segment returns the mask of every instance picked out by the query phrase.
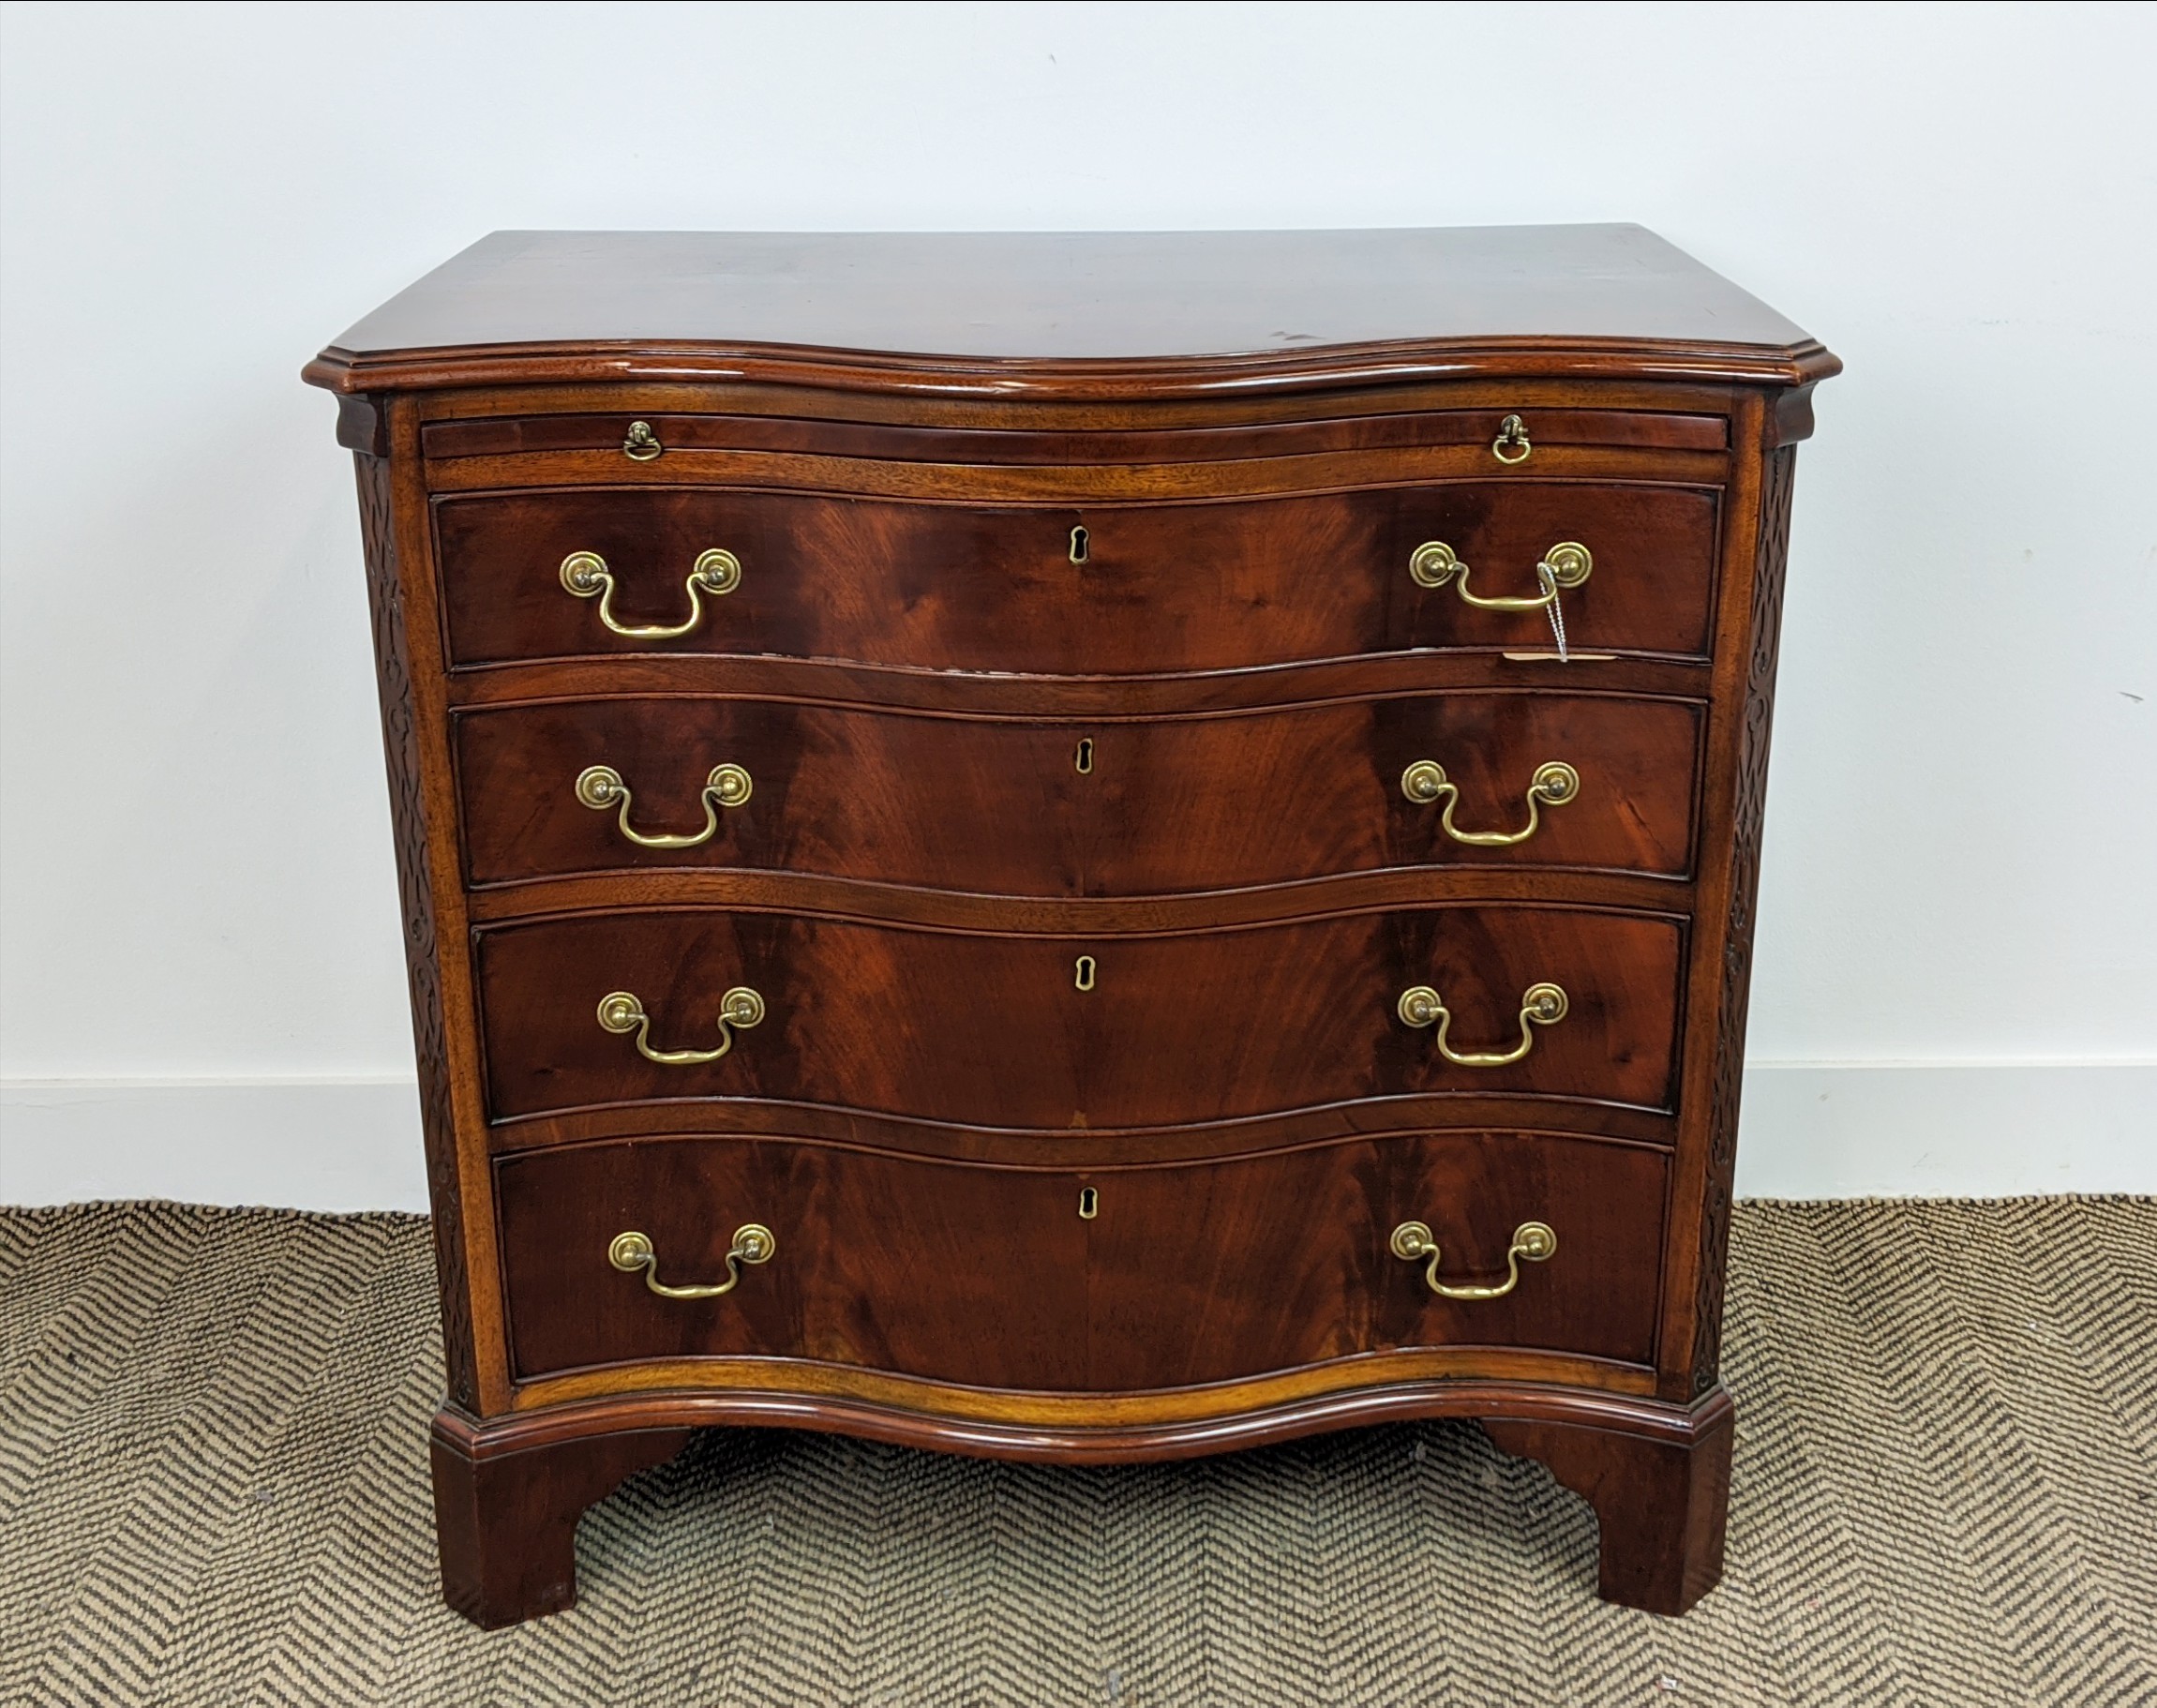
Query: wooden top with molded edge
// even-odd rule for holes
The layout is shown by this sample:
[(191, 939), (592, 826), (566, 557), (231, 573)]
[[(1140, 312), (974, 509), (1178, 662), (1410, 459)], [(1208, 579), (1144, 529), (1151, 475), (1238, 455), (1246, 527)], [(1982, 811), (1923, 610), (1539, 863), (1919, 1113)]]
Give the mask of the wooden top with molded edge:
[(304, 370), (308, 382), (346, 393), (502, 382), (797, 378), (853, 389), (1099, 397), (1531, 372), (1802, 385), (1839, 371), (1839, 363), (1797, 325), (1652, 232), (1632, 224), (1344, 231), (1044, 233), (493, 232), (351, 327)]

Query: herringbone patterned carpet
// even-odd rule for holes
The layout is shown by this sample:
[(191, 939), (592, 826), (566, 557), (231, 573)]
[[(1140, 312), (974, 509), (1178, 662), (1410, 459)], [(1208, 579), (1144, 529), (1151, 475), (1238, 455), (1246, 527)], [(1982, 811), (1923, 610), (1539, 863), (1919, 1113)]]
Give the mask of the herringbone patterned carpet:
[(1740, 1402), (1729, 1567), (1724, 1584), (1683, 1622), (1618, 1611), (1594, 1599), (1594, 1521), (1538, 1467), (1502, 1459), (1471, 1426), (1390, 1428), (1182, 1466), (1071, 1470), (993, 1465), (813, 1436), (712, 1434), (592, 1511), (580, 1535), (583, 1602), (569, 1614), (487, 1636), (444, 1611), (436, 1596), (424, 1433), (439, 1384), (429, 1257), (419, 1220), (132, 1206), (0, 1213), (0, 1692), (7, 1704), (1846, 1704), (2157, 1703), (2157, 1200), (2047, 1199), (1995, 1204), (1745, 1205), (1737, 1214), (1725, 1372)]

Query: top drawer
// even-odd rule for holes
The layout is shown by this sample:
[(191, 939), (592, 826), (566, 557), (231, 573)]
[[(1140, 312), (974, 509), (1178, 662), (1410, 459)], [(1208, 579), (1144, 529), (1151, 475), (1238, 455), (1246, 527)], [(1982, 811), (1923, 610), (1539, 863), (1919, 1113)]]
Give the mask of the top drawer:
[(457, 667), (594, 654), (675, 652), (822, 658), (911, 668), (1075, 675), (1208, 671), (1423, 649), (1502, 651), (1550, 646), (1548, 613), (1518, 606), (1547, 595), (1551, 562), (1572, 582), (1558, 592), (1569, 642), (1576, 649), (1699, 660), (1708, 653), (1719, 493), (1712, 487), (1625, 483), (1464, 481), (1295, 497), (1142, 505), (985, 507), (709, 487), (585, 487), (437, 498), (435, 524), (451, 661)]

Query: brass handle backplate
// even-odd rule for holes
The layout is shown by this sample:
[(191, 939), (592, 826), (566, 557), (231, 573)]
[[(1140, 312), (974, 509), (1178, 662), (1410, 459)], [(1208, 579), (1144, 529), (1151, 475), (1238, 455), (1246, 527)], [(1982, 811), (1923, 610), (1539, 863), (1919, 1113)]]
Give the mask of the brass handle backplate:
[(631, 793), (620, 772), (602, 764), (588, 768), (577, 776), (575, 786), (576, 798), (586, 807), (602, 811), (618, 806), (617, 825), (623, 837), (639, 847), (667, 849), (697, 847), (712, 839), (719, 826), (718, 809), (740, 807), (750, 799), (754, 785), (748, 772), (738, 765), (723, 763), (711, 770), (701, 794), (706, 819), (702, 831), (690, 834), (646, 833), (637, 831), (629, 822)]
[(1435, 1043), (1441, 1056), (1459, 1067), (1497, 1068), (1516, 1062), (1528, 1056), (1534, 1044), (1534, 1026), (1552, 1026), (1564, 1018), (1569, 1006), (1565, 993), (1553, 983), (1540, 982), (1531, 985), (1522, 995), (1520, 1015), (1521, 1036), (1517, 1047), (1503, 1053), (1460, 1053), (1449, 1047), (1448, 1033), (1452, 1016), (1436, 990), (1427, 986), (1412, 987), (1402, 992), (1396, 1007), (1403, 1023), (1416, 1027), (1437, 1026)]
[(1528, 823), (1519, 832), (1463, 832), (1453, 824), (1453, 814), (1459, 800), (1459, 787), (1447, 778), (1443, 767), (1432, 760), (1418, 760), (1406, 767), (1400, 782), (1406, 799), (1423, 805), (1445, 800), (1440, 824), (1446, 836), (1463, 845), (1490, 847), (1521, 844), (1535, 835), (1538, 830), (1541, 805), (1559, 806), (1572, 800), (1580, 789), (1580, 776), (1573, 767), (1562, 761), (1548, 761), (1535, 770), (1527, 791)]
[(611, 600), (615, 586), (613, 574), (601, 555), (585, 549), (570, 553), (562, 562), (559, 578), (566, 591), (580, 598), (598, 597), (601, 619), (607, 628), (617, 635), (637, 639), (666, 639), (688, 635), (699, 625), (704, 615), (703, 595), (723, 596), (735, 591), (741, 583), (743, 568), (732, 552), (716, 547), (706, 550), (697, 559), (685, 584), (691, 606), (689, 618), (680, 624), (641, 625), (622, 623), (611, 611)]
[(1552, 1257), (1557, 1248), (1557, 1236), (1548, 1224), (1533, 1221), (1520, 1223), (1513, 1233), (1507, 1254), (1508, 1277), (1502, 1284), (1445, 1284), (1437, 1278), (1442, 1252), (1429, 1226), (1418, 1220), (1401, 1223), (1392, 1233), (1389, 1248), (1397, 1257), (1412, 1261), (1428, 1258), (1424, 1280), (1432, 1293), (1453, 1300), (1482, 1300), (1502, 1297), (1513, 1292), (1520, 1281), (1520, 1261), (1543, 1262)]
[(776, 1251), (775, 1237), (769, 1228), (752, 1221), (736, 1228), (726, 1258), (728, 1279), (721, 1284), (664, 1285), (656, 1277), (656, 1253), (651, 1238), (640, 1231), (624, 1231), (614, 1237), (607, 1252), (611, 1266), (625, 1273), (643, 1272), (648, 1289), (660, 1296), (677, 1299), (699, 1299), (723, 1296), (734, 1290), (741, 1279), (741, 1264), (760, 1265), (770, 1260)]
[(1452, 582), (1461, 601), (1476, 608), (1505, 611), (1530, 611), (1550, 608), (1557, 600), (1561, 590), (1580, 587), (1593, 572), (1593, 558), (1588, 548), (1577, 542), (1561, 542), (1550, 547), (1534, 568), (1541, 591), (1535, 597), (1484, 597), (1473, 593), (1469, 587), (1470, 569), (1445, 542), (1431, 541), (1418, 546), (1411, 555), (1409, 569), (1412, 578), (1421, 586), (1437, 590)]
[(730, 1053), (737, 1031), (755, 1027), (765, 1017), (766, 1008), (761, 995), (747, 987), (733, 987), (722, 996), (718, 1026), (721, 1041), (716, 1049), (664, 1051), (652, 1047), (649, 1038), (651, 1021), (639, 998), (627, 991), (613, 991), (600, 1000), (597, 1012), (602, 1029), (618, 1035), (634, 1033), (637, 1050), (649, 1060), (667, 1066), (696, 1065), (714, 1061)]

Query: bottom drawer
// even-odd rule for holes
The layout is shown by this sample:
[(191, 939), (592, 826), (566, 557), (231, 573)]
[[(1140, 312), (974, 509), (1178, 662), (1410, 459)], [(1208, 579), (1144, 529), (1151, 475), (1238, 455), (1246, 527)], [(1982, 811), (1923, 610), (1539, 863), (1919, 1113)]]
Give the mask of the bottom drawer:
[[(683, 1138), (614, 1141), (515, 1154), (499, 1161), (497, 1180), (513, 1359), (518, 1377), (652, 1359), (732, 1356), (807, 1358), (975, 1386), (1079, 1392), (1134, 1391), (1236, 1379), (1376, 1350), (1469, 1345), (1536, 1349), (1644, 1365), (1653, 1362), (1667, 1157), (1655, 1149), (1547, 1134), (1499, 1132), (1355, 1141), (1225, 1161), (1058, 1172), (941, 1162), (790, 1141)], [(1556, 1249), (1541, 1258), (1518, 1231), (1535, 1221), (1551, 1230)], [(1439, 1260), (1396, 1234), (1407, 1222), (1426, 1224)], [(1497, 1296), (1445, 1296), (1431, 1287), (1503, 1289)], [(719, 1287), (726, 1292), (668, 1297), (652, 1287)]]

